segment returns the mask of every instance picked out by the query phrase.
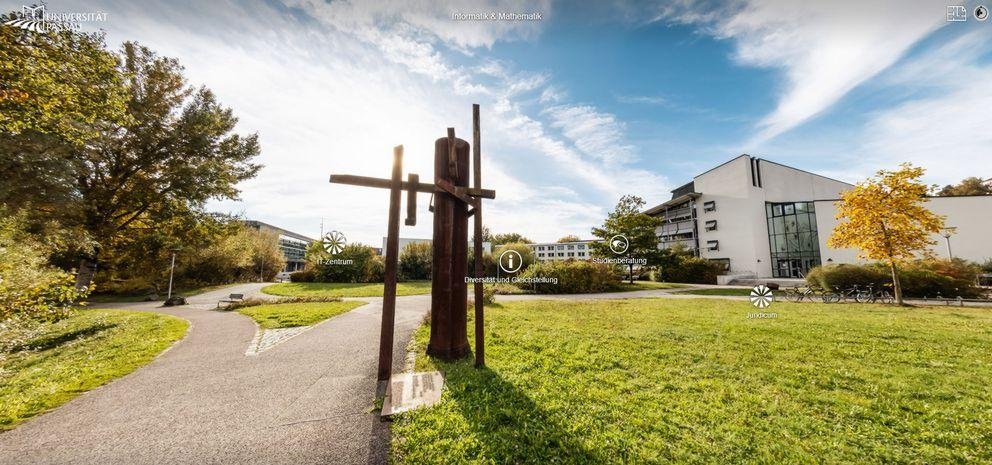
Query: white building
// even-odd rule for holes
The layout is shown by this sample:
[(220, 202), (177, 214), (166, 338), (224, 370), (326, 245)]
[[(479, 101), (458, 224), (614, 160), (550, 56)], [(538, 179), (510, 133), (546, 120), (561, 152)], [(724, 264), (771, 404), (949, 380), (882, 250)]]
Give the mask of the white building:
[(567, 259), (586, 260), (592, 258), (590, 244), (595, 241), (590, 240), (572, 241), (573, 242), (529, 244), (535, 255), (538, 261), (569, 260)]
[[(857, 263), (857, 249), (830, 249), (825, 243), (837, 222), (835, 204), (843, 191), (853, 188), (851, 184), (751, 156), (742, 155), (697, 176), (690, 182), (672, 191), (672, 199), (650, 209), (646, 213), (660, 217), (664, 223), (657, 229), (662, 249), (680, 244), (702, 257), (724, 263), (728, 275), (789, 278), (800, 278), (813, 267), (826, 263)], [(992, 196), (932, 197), (926, 206), (946, 218), (946, 224), (954, 233), (947, 238), (935, 234), (935, 255), (942, 257), (951, 256), (981, 262), (992, 256)]]

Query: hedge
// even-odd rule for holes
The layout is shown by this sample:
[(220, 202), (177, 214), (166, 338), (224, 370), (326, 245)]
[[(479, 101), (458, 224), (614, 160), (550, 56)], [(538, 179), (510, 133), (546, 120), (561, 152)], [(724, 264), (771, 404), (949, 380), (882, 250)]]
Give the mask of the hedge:
[(621, 278), (614, 267), (606, 264), (584, 261), (568, 260), (566, 261), (550, 261), (536, 263), (530, 266), (519, 276), (524, 279), (533, 278), (546, 278), (550, 280), (557, 278), (557, 284), (549, 283), (521, 284), (520, 286), (534, 291), (541, 294), (572, 294), (604, 292), (618, 288)]
[[(934, 297), (938, 295), (946, 297), (979, 297), (983, 291), (974, 285), (981, 270), (979, 266), (960, 259), (918, 260), (900, 265), (898, 269), (901, 287), (905, 296), (912, 297)], [(840, 291), (855, 285), (864, 286), (871, 284), (877, 289), (891, 284), (891, 273), (887, 264), (879, 263), (861, 265), (845, 264), (816, 267), (807, 274), (806, 279), (809, 284), (829, 290)]]

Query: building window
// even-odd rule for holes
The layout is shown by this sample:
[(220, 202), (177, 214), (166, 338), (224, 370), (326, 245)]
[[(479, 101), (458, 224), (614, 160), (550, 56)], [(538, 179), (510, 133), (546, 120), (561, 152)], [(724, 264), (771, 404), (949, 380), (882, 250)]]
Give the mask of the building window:
[(707, 201), (703, 203), (703, 210), (706, 212), (710, 212), (715, 211), (715, 201)]
[(584, 252), (578, 252), (578, 256), (581, 257), (585, 257), (586, 253)]
[(558, 255), (559, 257), (563, 257), (565, 256), (564, 252), (559, 252)]
[(821, 265), (814, 202), (784, 203), (766, 204), (766, 213), (772, 271), (774, 277), (793, 278), (802, 278), (812, 268)]
[(705, 230), (708, 231), (713, 231), (717, 230), (717, 220), (707, 220), (705, 224)]
[(707, 250), (714, 251), (718, 251), (719, 249), (719, 241), (717, 240), (711, 240), (707, 241)]
[(563, 245), (558, 245), (557, 248), (557, 250), (564, 250), (565, 248), (565, 246)]
[(568, 250), (574, 250), (575, 248), (575, 246), (573, 245), (569, 245), (567, 246)]
[(586, 246), (583, 244), (579, 244), (578, 247), (579, 250), (581, 250), (585, 249)]
[(568, 256), (570, 257), (574, 257), (575, 255), (575, 253), (573, 252), (568, 252)]

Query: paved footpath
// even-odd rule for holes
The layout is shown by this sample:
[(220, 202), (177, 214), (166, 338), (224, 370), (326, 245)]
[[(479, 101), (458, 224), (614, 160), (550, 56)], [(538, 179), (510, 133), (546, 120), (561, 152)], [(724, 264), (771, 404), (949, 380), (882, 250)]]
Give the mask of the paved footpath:
[[(250, 464), (362, 464), (387, 462), (389, 428), (372, 412), (382, 299), (323, 322), (310, 330), (254, 357), (244, 354), (257, 329), (253, 321), (238, 313), (211, 311), (218, 300), (233, 292), (257, 297), (262, 284), (249, 284), (230, 287), (191, 298), (189, 306), (166, 308), (147, 303), (98, 306), (168, 313), (191, 321), (188, 336), (141, 369), (83, 395), (0, 436), (0, 463), (5, 464)], [(429, 296), (400, 297), (397, 302), (394, 368), (401, 371), (409, 337), (429, 311)]]

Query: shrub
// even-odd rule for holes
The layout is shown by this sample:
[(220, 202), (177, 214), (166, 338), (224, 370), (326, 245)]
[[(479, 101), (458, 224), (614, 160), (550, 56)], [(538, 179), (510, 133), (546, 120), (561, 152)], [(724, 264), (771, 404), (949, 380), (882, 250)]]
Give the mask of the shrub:
[(426, 280), (431, 278), (433, 253), (433, 248), (431, 243), (423, 242), (414, 242), (406, 245), (399, 255), (398, 267), (399, 269), (399, 279), (404, 280)]
[(615, 289), (619, 286), (621, 278), (615, 267), (606, 264), (583, 261), (567, 260), (569, 261), (552, 261), (533, 264), (522, 273), (519, 277), (534, 279), (546, 278), (550, 280), (557, 278), (557, 284), (549, 283), (519, 284), (521, 286), (542, 294), (571, 294), (604, 292)]
[(724, 268), (722, 264), (698, 257), (691, 255), (680, 255), (666, 261), (667, 265), (663, 264), (654, 276), (665, 282), (684, 283), (707, 284), (717, 284), (717, 276), (723, 272)]
[[(980, 270), (978, 266), (959, 259), (947, 260), (928, 259), (915, 261), (903, 264), (899, 269), (899, 278), (905, 295), (912, 297), (934, 297), (938, 295), (949, 297), (978, 297), (982, 291), (974, 285)], [(864, 286), (871, 284), (877, 289), (891, 284), (891, 275), (887, 265), (880, 263), (862, 265), (845, 264), (816, 267), (807, 274), (807, 282), (829, 290), (840, 291), (855, 285)]]
[(383, 281), (384, 263), (381, 257), (377, 255), (371, 247), (360, 244), (348, 244), (340, 252), (329, 259), (319, 262), (314, 269), (316, 281), (325, 282), (367, 283)]
[(525, 270), (537, 261), (532, 248), (528, 244), (520, 242), (514, 243), (502, 244), (493, 254), (496, 261), (498, 257), (508, 250), (513, 250), (519, 253), (523, 263), (520, 270), (521, 271)]
[[(484, 253), (482, 257), (483, 271), (483, 276), (495, 276), (497, 273), (497, 265), (496, 260), (491, 253)], [(474, 250), (469, 246), (467, 265), (467, 274), (470, 276), (474, 276), (475, 268), (475, 263)]]
[(52, 266), (48, 264), (47, 257), (52, 252), (51, 248), (24, 230), (25, 222), (23, 213), (0, 218), (0, 321), (16, 318), (41, 321), (54, 321), (68, 316), (71, 312), (74, 302), (88, 295), (92, 288), (76, 289), (74, 275)]
[(316, 273), (312, 270), (300, 270), (302, 271), (297, 271), (290, 274), (290, 282), (314, 282), (316, 279)]
[(878, 266), (870, 266), (850, 264), (839, 264), (816, 267), (809, 271), (806, 276), (806, 281), (812, 286), (831, 291), (839, 291), (849, 288), (854, 285), (864, 286), (870, 284), (874, 285), (877, 290), (887, 283), (891, 283), (891, 277), (888, 271)]

